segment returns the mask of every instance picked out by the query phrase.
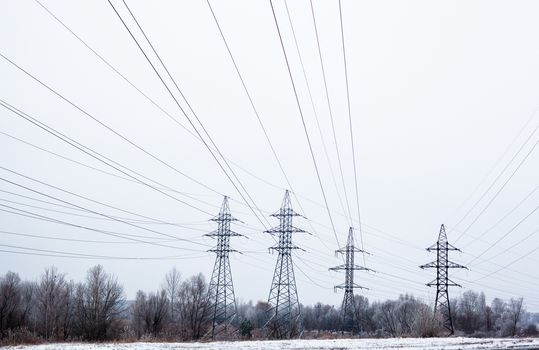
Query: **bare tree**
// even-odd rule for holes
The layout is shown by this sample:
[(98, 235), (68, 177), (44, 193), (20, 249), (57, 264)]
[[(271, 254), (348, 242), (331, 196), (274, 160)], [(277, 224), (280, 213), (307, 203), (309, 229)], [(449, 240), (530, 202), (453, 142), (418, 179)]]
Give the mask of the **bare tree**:
[(177, 297), (179, 290), (181, 282), (181, 273), (174, 266), (165, 276), (164, 288), (167, 294), (169, 301), (170, 321), (173, 323), (177, 322), (178, 318), (177, 311)]
[(136, 298), (132, 306), (132, 315), (131, 324), (137, 338), (138, 340), (145, 334), (146, 330), (145, 324), (146, 306), (146, 295), (142, 290), (137, 291)]
[(15, 273), (8, 271), (0, 280), (0, 339), (3, 339), (6, 335), (6, 330), (17, 327), (19, 322), (19, 309), (21, 302), (20, 277)]
[(118, 321), (123, 310), (123, 306), (125, 302), (123, 288), (118, 282), (115, 277), (106, 273), (101, 265), (97, 265), (89, 270), (87, 274), (86, 284), (77, 288), (77, 311), (76, 313), (82, 327), (82, 336), (89, 340), (104, 340), (111, 337), (112, 326)]
[(146, 323), (146, 329), (155, 337), (161, 332), (166, 322), (168, 316), (169, 302), (167, 295), (167, 293), (164, 289), (155, 293), (150, 293), (147, 300), (146, 313), (145, 317)]
[(486, 308), (485, 297), (483, 293), (479, 293), (469, 290), (464, 292), (456, 304), (455, 317), (456, 326), (468, 334), (471, 334), (482, 329), (486, 329), (485, 324), (486, 326)]
[(256, 305), (255, 304), (254, 317), (254, 323), (256, 328), (262, 328), (266, 323), (269, 319), (270, 315), (269, 314), (269, 310), (271, 309), (271, 305), (265, 301), (258, 301)]
[(418, 310), (421, 304), (412, 296), (407, 294), (399, 296), (398, 304), (396, 308), (396, 316), (399, 326), (400, 335), (410, 335), (413, 333), (414, 329), (413, 329), (416, 322), (416, 318), (418, 317)]
[(57, 339), (64, 335), (66, 326), (65, 322), (67, 318), (66, 315), (69, 311), (69, 299), (70, 295), (64, 274), (59, 273), (56, 267), (46, 268), (42, 275), (36, 292), (37, 312), (37, 320), (41, 335), (46, 339), (56, 338)]
[(509, 335), (514, 337), (517, 333), (519, 324), (521, 319), (525, 312), (523, 305), (523, 297), (516, 299), (511, 298), (508, 304), (507, 316), (506, 316), (508, 328)]
[(21, 283), (20, 289), (21, 293), (20, 318), (20, 324), (24, 325), (34, 331), (36, 327), (35, 317), (35, 296), (38, 286), (36, 282), (25, 281)]
[(415, 321), (414, 322), (412, 336), (419, 337), (437, 337), (444, 332), (443, 323), (439, 313), (433, 316), (433, 311), (431, 307), (425, 304), (420, 303), (416, 311)]
[(400, 334), (400, 330), (397, 318), (396, 312), (397, 304), (395, 301), (388, 300), (380, 304), (377, 304), (377, 311), (375, 315), (376, 318), (383, 331), (388, 333), (394, 337)]
[(354, 299), (356, 306), (357, 322), (359, 322), (359, 332), (371, 332), (375, 330), (376, 326), (374, 320), (374, 310), (371, 306), (369, 302), (368, 298), (362, 295), (355, 295)]
[(207, 284), (202, 274), (195, 275), (188, 280), (182, 283), (178, 293), (180, 320), (184, 335), (193, 339), (198, 339), (205, 333), (208, 324), (205, 313), (207, 301), (206, 297), (207, 293)]
[(75, 314), (75, 292), (76, 286), (75, 282), (71, 280), (65, 286), (65, 291), (63, 295), (64, 299), (63, 327), (64, 329), (63, 334), (64, 340), (67, 340), (71, 335), (73, 328), (73, 322)]
[(490, 311), (491, 309), (491, 320), (490, 322), (492, 326), (492, 330), (497, 333), (501, 333), (502, 325), (503, 327), (502, 317), (506, 311), (507, 305), (504, 300), (495, 297), (491, 303)]

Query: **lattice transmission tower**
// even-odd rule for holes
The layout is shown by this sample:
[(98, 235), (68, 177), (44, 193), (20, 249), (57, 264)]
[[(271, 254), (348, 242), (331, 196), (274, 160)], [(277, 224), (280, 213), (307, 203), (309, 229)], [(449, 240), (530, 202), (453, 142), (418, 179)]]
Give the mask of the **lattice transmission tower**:
[(343, 289), (345, 291), (341, 307), (341, 332), (348, 331), (353, 333), (359, 330), (359, 321), (357, 318), (357, 314), (356, 305), (354, 297), (354, 289), (369, 289), (359, 285), (354, 282), (354, 272), (358, 270), (366, 271), (370, 271), (371, 269), (361, 266), (355, 265), (355, 253), (366, 253), (366, 252), (354, 246), (354, 241), (353, 228), (350, 227), (346, 246), (345, 247), (335, 251), (336, 255), (341, 253), (345, 258), (345, 262), (344, 264), (328, 269), (335, 271), (345, 271), (345, 283), (333, 287), (336, 289)]
[(437, 268), (437, 275), (436, 279), (426, 285), (430, 287), (435, 285), (437, 289), (434, 311), (435, 316), (440, 314), (442, 326), (448, 331), (450, 335), (454, 334), (454, 331), (449, 297), (448, 292), (450, 286), (462, 287), (460, 285), (450, 280), (448, 274), (450, 268), (466, 268), (466, 267), (450, 261), (448, 257), (449, 251), (461, 251), (457, 248), (448, 243), (447, 237), (444, 225), (442, 223), (440, 230), (438, 240), (435, 244), (428, 248), (427, 251), (437, 251), (437, 260), (419, 267), (423, 269), (428, 268)]
[(208, 313), (212, 320), (211, 336), (212, 340), (219, 336), (224, 338), (228, 337), (230, 330), (230, 324), (236, 314), (236, 304), (229, 258), (229, 252), (236, 252), (236, 250), (230, 249), (230, 238), (234, 236), (243, 236), (233, 231), (230, 228), (232, 221), (238, 221), (230, 213), (228, 201), (228, 197), (225, 196), (220, 211), (218, 215), (210, 220), (218, 223), (218, 229), (204, 236), (217, 238), (217, 242), (216, 247), (208, 251), (216, 253), (216, 258), (208, 291)]
[(277, 251), (278, 256), (268, 300), (271, 307), (269, 311), (271, 317), (266, 324), (266, 326), (270, 333), (270, 338), (290, 338), (299, 334), (300, 328), (299, 320), (300, 312), (300, 308), (296, 286), (291, 252), (296, 249), (302, 249), (292, 244), (292, 234), (306, 231), (293, 226), (293, 217), (301, 216), (292, 209), (289, 193), (287, 189), (281, 207), (277, 213), (270, 215), (279, 219), (279, 225), (265, 232), (278, 236), (278, 242), (276, 246), (270, 247), (270, 250)]

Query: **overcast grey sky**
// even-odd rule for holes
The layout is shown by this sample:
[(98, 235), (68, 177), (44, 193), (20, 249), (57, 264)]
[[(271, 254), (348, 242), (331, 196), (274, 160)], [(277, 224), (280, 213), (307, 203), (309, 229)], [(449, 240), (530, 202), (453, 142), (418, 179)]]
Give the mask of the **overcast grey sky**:
[[(446, 223), (449, 241), (463, 250), (450, 256), (455, 263), (470, 264), (470, 271), (459, 271), (452, 279), (465, 287), (450, 289), (453, 296), (469, 289), (485, 291), (488, 300), (497, 297), (523, 296), (529, 309), (539, 311), (538, 278), (539, 245), (537, 203), (538, 142), (539, 106), (539, 3), (534, 1), (342, 1), (342, 6), (364, 246), (372, 255), (365, 257), (366, 265), (378, 273), (356, 273), (356, 282), (371, 289), (362, 293), (374, 301), (409, 293), (433, 302), (435, 291), (423, 285), (435, 278), (435, 271), (422, 271), (417, 267), (436, 258), (423, 249), (436, 241), (440, 224)], [(0, 15), (0, 53), (44, 82), (103, 123), (168, 164), (205, 185), (197, 184), (132, 146), (61, 99), (0, 57), (0, 99), (120, 164), (168, 187), (160, 191), (114, 176), (126, 176), (65, 143), (0, 106), (0, 146), (2, 150), (1, 178), (104, 214), (142, 220), (133, 215), (93, 203), (21, 177), (16, 172), (121, 209), (180, 226), (136, 221), (136, 225), (193, 241), (173, 241), (163, 236), (89, 213), (50, 204), (53, 200), (5, 181), (0, 181), (0, 274), (12, 269), (28, 279), (37, 279), (46, 266), (55, 265), (72, 279), (81, 280), (90, 266), (99, 263), (120, 278), (130, 299), (138, 289), (157, 290), (167, 271), (175, 265), (185, 277), (201, 271), (209, 278), (213, 266), (212, 239), (201, 236), (215, 227), (208, 219), (219, 210), (223, 193), (231, 196), (231, 212), (245, 223), (233, 227), (249, 238), (233, 238), (232, 247), (246, 253), (231, 256), (236, 296), (245, 300), (266, 300), (276, 258), (266, 250), (273, 243), (200, 140), (185, 130), (193, 130), (106, 1), (39, 1), (178, 123), (169, 117), (115, 73), (34, 0), (4, 1)], [(288, 185), (268, 145), (205, 1), (131, 1), (127, 2), (189, 102), (255, 202), (273, 226), (277, 222), (266, 215), (277, 210)], [(324, 302), (338, 304), (343, 295), (332, 290), (345, 276), (327, 269), (342, 262), (332, 254), (338, 248), (321, 193), (268, 1), (212, 1), (212, 6), (271, 141), (294, 190), (293, 205), (309, 219), (295, 223), (313, 234), (296, 234), (293, 242), (307, 250), (294, 255), (299, 296), (302, 303)], [(276, 0), (275, 9), (323, 185), (340, 242), (344, 244), (350, 223), (335, 149), (309, 0), (287, 2), (319, 122), (318, 129), (283, 1)], [(314, 0), (314, 7), (353, 226), (358, 227), (338, 2)], [(146, 244), (20, 215), (21, 210), (96, 229), (148, 237), (141, 239), (181, 249)], [(14, 247), (115, 257), (160, 258), (152, 260), (88, 259), (19, 254), (59, 255)], [(142, 37), (120, 1), (112, 1), (140, 41)], [(80, 165), (25, 144), (15, 137), (86, 165)], [(166, 196), (163, 192), (183, 200), (201, 211)], [(186, 102), (174, 91), (183, 108)]]

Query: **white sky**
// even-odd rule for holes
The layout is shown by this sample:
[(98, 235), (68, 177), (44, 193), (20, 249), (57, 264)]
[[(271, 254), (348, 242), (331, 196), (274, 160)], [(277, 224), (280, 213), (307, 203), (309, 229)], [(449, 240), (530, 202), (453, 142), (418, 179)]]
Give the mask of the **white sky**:
[[(453, 276), (464, 288), (450, 290), (453, 296), (467, 289), (484, 290), (488, 298), (523, 296), (529, 309), (539, 310), (537, 291), (538, 235), (537, 192), (538, 151), (532, 150), (539, 137), (533, 132), (539, 121), (539, 40), (538, 3), (533, 1), (342, 1), (364, 242), (367, 251), (366, 264), (378, 273), (356, 273), (356, 282), (371, 289), (362, 293), (374, 300), (410, 293), (432, 302), (435, 291), (423, 285), (433, 279), (436, 271), (422, 271), (417, 267), (436, 258), (423, 249), (435, 242), (441, 222), (447, 224), (449, 241), (464, 250), (451, 255), (452, 260), (465, 265), (499, 239), (511, 232), (478, 260)], [(266, 300), (276, 257), (266, 251), (273, 243), (203, 145), (132, 88), (32, 0), (6, 1), (0, 14), (0, 52), (128, 139), (217, 192), (196, 184), (133, 147), (51, 93), (0, 57), (1, 99), (123, 165), (188, 196), (167, 192), (209, 213), (217, 213), (224, 193), (230, 196), (232, 213), (245, 223), (234, 228), (250, 237), (232, 239), (233, 248), (246, 252), (231, 257), (236, 295), (245, 300)], [(45, 266), (54, 265), (74, 280), (81, 280), (89, 267), (100, 262), (124, 284), (129, 299), (139, 290), (157, 290), (167, 270), (175, 266), (186, 276), (202, 271), (209, 279), (215, 255), (206, 252), (214, 243), (201, 235), (214, 229), (208, 216), (145, 186), (113, 177), (62, 159), (0, 134), (1, 166), (73, 192), (127, 210), (169, 222), (185, 224), (186, 228), (160, 224), (141, 224), (147, 228), (202, 243), (165, 242), (180, 249), (131, 242), (78, 228), (27, 218), (0, 210), (0, 250), (37, 253), (13, 246), (85, 254), (124, 257), (167, 257), (181, 255), (181, 259), (137, 260), (97, 260), (0, 253), (0, 274), (12, 269), (28, 279), (37, 279)], [(235, 164), (233, 169), (265, 215), (278, 209), (287, 184), (271, 152), (204, 1), (132, 1), (127, 1), (190, 103), (224, 155)], [(298, 220), (297, 224), (314, 235), (296, 234), (294, 242), (308, 251), (294, 255), (300, 301), (307, 304), (319, 301), (338, 304), (343, 296), (331, 287), (342, 282), (345, 276), (327, 269), (342, 262), (333, 255), (337, 245), (326, 211), (284, 61), (268, 1), (212, 1), (212, 5), (271, 140), (296, 194), (292, 204), (301, 212), (297, 198), (310, 222)], [(305, 0), (288, 2), (321, 130), (317, 128), (283, 1), (275, 1), (276, 12), (340, 243), (345, 243), (349, 222), (337, 196), (344, 197), (331, 128), (309, 3)], [(189, 125), (106, 1), (42, 1), (45, 6), (119, 71), (188, 129)], [(316, 15), (347, 192), (355, 227), (357, 223), (354, 181), (337, 1), (313, 1)], [(99, 169), (121, 174), (62, 142), (2, 107), (0, 131)], [(0, 191), (0, 204), (94, 228), (161, 239), (156, 234), (102, 218), (79, 217), (18, 204), (32, 205), (76, 214), (82, 213)], [(0, 177), (109, 215), (132, 216), (63, 193), (0, 169)], [(0, 180), (0, 190), (49, 201), (51, 200)], [(14, 235), (6, 231), (48, 237), (102, 241), (110, 243), (73, 242)], [(528, 158), (483, 213), (481, 213), (530, 150)], [(129, 16), (121, 2), (114, 2), (125, 20)], [(506, 169), (485, 196), (481, 197), (508, 163)], [(326, 144), (330, 162), (326, 158), (320, 134)], [(489, 275), (507, 264), (513, 264), (497, 274)], [(338, 183), (336, 191), (329, 164)], [(463, 216), (481, 199), (468, 216)]]

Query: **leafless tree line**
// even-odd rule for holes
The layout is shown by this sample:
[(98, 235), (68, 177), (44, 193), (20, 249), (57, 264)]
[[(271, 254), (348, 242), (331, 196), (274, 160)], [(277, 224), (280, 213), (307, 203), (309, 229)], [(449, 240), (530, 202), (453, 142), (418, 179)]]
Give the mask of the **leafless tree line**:
[(205, 335), (209, 325), (207, 314), (208, 307), (207, 292), (207, 284), (203, 275), (199, 274), (182, 281), (180, 273), (174, 268), (166, 274), (164, 282), (160, 289), (155, 292), (146, 293), (142, 291), (138, 291), (134, 302), (131, 307), (132, 316), (131, 323), (132, 329), (137, 339), (148, 337), (156, 338), (160, 337), (172, 340), (196, 340)]
[[(534, 336), (538, 335), (536, 323), (525, 311), (522, 298), (512, 299), (505, 301), (496, 297), (490, 305), (486, 305), (485, 294), (472, 291), (465, 291), (461, 297), (455, 298), (451, 301), (454, 326), (457, 334), (470, 336), (493, 337)], [(402, 295), (397, 299), (371, 303), (365, 297), (356, 295), (355, 299), (358, 324), (360, 329), (360, 333), (366, 336), (387, 337), (428, 337), (444, 335), (444, 332), (436, 318), (430, 305), (409, 295)], [(313, 306), (306, 306), (303, 310), (303, 324), (305, 329), (318, 332), (334, 330), (339, 326), (340, 316), (339, 310), (330, 305), (324, 305), (319, 303)]]
[(124, 293), (123, 289), (114, 276), (107, 274), (102, 266), (98, 265), (88, 270), (86, 280), (80, 284), (69, 280), (54, 267), (45, 269), (38, 282), (22, 281), (16, 273), (8, 272), (0, 278), (0, 340), (15, 338), (24, 340), (37, 338), (47, 340), (68, 340), (72, 339), (103, 340), (118, 337), (122, 330), (120, 325), (125, 307)]
[[(89, 269), (85, 281), (78, 283), (69, 280), (54, 267), (46, 268), (37, 282), (22, 281), (16, 273), (8, 272), (0, 278), (0, 344), (36, 341), (69, 341), (76, 340), (97, 341), (123, 339), (184, 341), (201, 339), (207, 334), (210, 324), (208, 315), (207, 282), (202, 274), (183, 279), (179, 271), (174, 268), (165, 275), (162, 285), (153, 292), (138, 291), (134, 301), (126, 301), (123, 289), (115, 277), (105, 272), (102, 266), (98, 265)], [(441, 335), (441, 329), (433, 314), (432, 307), (424, 302), (409, 295), (404, 295), (395, 300), (370, 302), (366, 297), (357, 295), (355, 299), (356, 307), (356, 317), (360, 335), (368, 337), (425, 337)], [(451, 301), (456, 334), (479, 336), (498, 336), (537, 335), (536, 327), (525, 311), (522, 298), (505, 300), (496, 298), (487, 306), (484, 294), (467, 290), (462, 296)], [(321, 303), (302, 307), (301, 323), (304, 337), (340, 336), (340, 311), (338, 307)], [(268, 320), (270, 304), (260, 301), (256, 303), (237, 301), (237, 315), (233, 321), (236, 338), (265, 338), (263, 328)]]
[(484, 293), (478, 293), (471, 291), (465, 291), (460, 298), (453, 300), (454, 310), (454, 321), (457, 328), (466, 334), (471, 335), (485, 335), (507, 337), (507, 336), (526, 335), (534, 336), (538, 334), (535, 322), (531, 321), (526, 315), (524, 307), (523, 298), (512, 298), (506, 301), (498, 298), (493, 299), (490, 305), (486, 304)]

